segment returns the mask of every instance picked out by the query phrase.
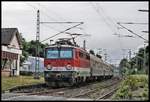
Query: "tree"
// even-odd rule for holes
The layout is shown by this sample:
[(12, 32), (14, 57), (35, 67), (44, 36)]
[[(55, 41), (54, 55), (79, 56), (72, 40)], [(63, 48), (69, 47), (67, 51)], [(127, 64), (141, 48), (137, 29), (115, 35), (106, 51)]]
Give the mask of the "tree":
[(22, 40), (22, 55), (20, 59), (20, 64), (22, 67), (23, 62), (28, 58), (29, 53), (27, 52), (28, 48), (28, 44), (24, 38), (22, 38), (21, 42)]
[(22, 37), (22, 47), (23, 45), (22, 50), (22, 55), (20, 61), (20, 63), (21, 67), (23, 63), (26, 59), (27, 61), (27, 59), (29, 55), (32, 56), (36, 57), (37, 55), (36, 56), (37, 42), (39, 46), (39, 57), (44, 57), (44, 51), (45, 47), (48, 47), (48, 43), (44, 44), (43, 44), (40, 42), (39, 42), (32, 40), (29, 42), (26, 41), (25, 38)]
[(125, 59), (125, 58), (121, 60), (119, 66), (120, 70), (122, 75), (126, 75), (129, 74), (129, 70), (127, 70), (131, 67), (130, 66), (127, 59)]
[[(137, 71), (139, 73), (146, 73), (143, 71), (145, 70), (147, 74), (148, 71), (149, 73), (149, 54), (148, 50), (149, 46), (146, 46), (146, 48), (140, 48), (138, 52), (135, 57), (131, 58), (132, 59), (128, 61), (127, 59), (122, 59), (119, 66), (120, 66), (120, 67), (122, 71), (122, 73), (124, 73), (128, 72), (129, 74), (133, 74)], [(145, 58), (144, 55), (144, 50), (145, 52)], [(145, 63), (144, 65), (144, 61), (145, 59)]]
[(48, 46), (47, 42), (46, 44), (42, 44), (41, 42), (37, 42), (33, 40), (31, 40), (28, 44), (29, 47), (27, 51), (28, 51), (29, 55), (36, 57), (37, 55), (36, 54), (37, 50), (36, 52), (37, 48), (37, 44), (38, 44), (39, 56), (40, 57), (44, 57), (44, 51), (45, 47), (49, 47)]
[(119, 66), (121, 68), (127, 67), (126, 64), (127, 62), (128, 64), (128, 60), (124, 58), (124, 59), (121, 60)]

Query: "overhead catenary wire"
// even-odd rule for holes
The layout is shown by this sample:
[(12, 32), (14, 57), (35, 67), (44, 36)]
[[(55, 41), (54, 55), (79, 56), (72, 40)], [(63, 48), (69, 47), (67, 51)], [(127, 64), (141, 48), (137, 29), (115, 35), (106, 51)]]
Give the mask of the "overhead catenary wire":
[[(61, 24), (65, 24), (68, 23), (68, 24), (72, 24), (72, 23), (81, 23), (81, 22), (61, 22), (54, 19), (51, 17), (46, 12), (45, 13), (43, 9), (41, 10), (45, 14), (45, 16), (47, 16), (49, 19), (51, 18), (53, 20), (53, 22), (51, 21), (51, 22), (40, 22), (40, 24), (43, 24), (43, 23), (57, 23), (57, 24), (60, 24), (60, 25), (65, 27), (64, 25)], [(28, 6), (32, 7), (34, 10), (37, 10), (37, 7), (34, 6), (30, 4), (26, 3)], [(61, 32), (62, 33), (60, 30), (54, 28), (54, 27), (52, 27), (49, 25), (50, 28), (56, 31)], [(43, 5), (42, 5), (38, 3), (39, 6), (42, 6), (42, 8), (43, 8)], [(63, 33), (65, 33), (64, 31)], [(59, 33), (57, 35), (59, 35)], [(41, 9), (41, 7), (40, 8)], [(83, 23), (83, 22), (82, 23)], [(43, 41), (42, 42), (43, 42)]]
[[(68, 21), (67, 20), (63, 18), (63, 17), (58, 15), (58, 14), (51, 11), (50, 12), (56, 15), (60, 20), (65, 21), (67, 21), (65, 22), (59, 22), (57, 19), (57, 22), (41, 22), (41, 24), (44, 23), (57, 23), (64, 27), (65, 27), (65, 26), (61, 24), (69, 23), (67, 24), (77, 23), (81, 23), (79, 22), (67, 22)], [(42, 5), (42, 9), (43, 8), (47, 11), (49, 11), (49, 9), (45, 7), (45, 6), (40, 4), (41, 7)], [(57, 31), (60, 31), (58, 30), (54, 29)], [(49, 24), (48, 26), (50, 26)], [(51, 26), (50, 28), (52, 28)], [(55, 21), (56, 21), (56, 20), (55, 19)]]
[(106, 14), (106, 12), (103, 8), (99, 2), (98, 4), (97, 4), (99, 8), (100, 8), (104, 15), (107, 19), (108, 20), (109, 20), (112, 25), (113, 23), (113, 28), (115, 25), (115, 31), (117, 27), (118, 27), (117, 22), (114, 18), (112, 18)]
[(102, 19), (103, 19), (105, 23), (111, 30), (112, 31), (114, 32), (114, 30), (112, 29), (110, 24), (108, 23), (107, 22), (104, 17), (104, 16), (100, 14), (100, 12), (98, 8), (93, 4), (91, 3), (92, 6), (97, 13), (100, 17), (103, 17)]
[(148, 23), (140, 23), (128, 22), (118, 22), (121, 24), (137, 24), (144, 25), (148, 25)]
[[(68, 24), (66, 23), (70, 24), (75, 23), (81, 23), (79, 22), (68, 22), (64, 19), (64, 18), (55, 13), (55, 15), (57, 15), (57, 19), (58, 18), (62, 21), (66, 21), (66, 22), (61, 22), (57, 20), (52, 20), (56, 22), (40, 22), (40, 24), (46, 23), (44, 24), (49, 23), (56, 23), (61, 25), (62, 28), (62, 26), (66, 28), (67, 27), (61, 24)], [(47, 11), (49, 11), (49, 9), (48, 9), (44, 6), (40, 4), (38, 5), (42, 6), (42, 10), (43, 8)], [(50, 17), (48, 14), (47, 17)], [(52, 12), (51, 11), (51, 13), (52, 13)], [(45, 12), (45, 14), (46, 14), (46, 13)], [(54, 13), (53, 12), (53, 14), (54, 14)], [(51, 26), (51, 28), (52, 28), (52, 27)], [(57, 31), (58, 31), (58, 30), (57, 29)]]
[[(117, 21), (115, 19), (111, 19), (108, 15), (106, 17), (106, 14), (104, 10), (101, 6), (102, 5), (98, 4), (100, 5), (96, 4), (97, 6), (96, 8), (92, 3), (93, 7), (99, 15), (100, 16), (102, 16), (104, 21), (106, 24), (111, 30), (111, 31), (115, 33), (119, 31), (117, 24)], [(121, 39), (122, 38), (118, 37), (119, 43), (120, 41), (119, 46), (120, 44), (120, 49), (124, 48), (123, 47), (123, 43), (122, 45)], [(96, 9), (97, 7), (97, 11)], [(101, 9), (101, 13), (100, 11)], [(98, 11), (98, 9), (99, 9), (99, 10)]]
[[(60, 19), (64, 21), (67, 21), (61, 16), (60, 16), (57, 14), (53, 12), (52, 11), (51, 9), (50, 12), (54, 14)], [(41, 7), (42, 5), (42, 9), (43, 8), (48, 11), (49, 11), (49, 9), (45, 7), (45, 6), (40, 4)]]
[[(45, 14), (46, 17), (47, 15), (47, 17), (52, 19), (52, 20), (56, 21), (57, 20), (48, 15), (45, 11), (40, 8), (40, 13), (41, 12)], [(35, 10), (37, 11), (39, 8), (36, 7), (28, 3), (24, 3), (27, 5), (31, 7)], [(38, 5), (39, 5), (39, 4), (38, 3)]]
[[(61, 31), (53, 27), (46, 25), (44, 25), (45, 27), (50, 28), (55, 31), (60, 32), (61, 32)], [(72, 33), (68, 32), (64, 32), (63, 33), (71, 35), (70, 34)], [(75, 36), (75, 38), (76, 38), (76, 37)]]
[[(128, 22), (126, 23), (122, 23), (125, 24), (133, 24), (144, 25), (148, 25), (148, 23), (138, 23), (132, 22)], [(141, 38), (147, 41), (149, 41), (145, 39), (141, 36), (128, 29), (129, 32), (134, 33), (134, 35), (136, 35)], [(110, 18), (110, 22), (111, 20), (113, 24), (113, 21), (108, 15), (107, 17), (109, 21)], [(131, 35), (132, 36), (128, 35), (124, 35), (124, 37), (134, 37)], [(104, 11), (102, 7), (100, 6), (98, 7), (100, 7), (102, 11)], [(114, 20), (116, 23), (114, 23), (115, 26), (117, 23), (116, 20)], [(103, 12), (104, 14), (106, 13), (104, 12)], [(99, 3), (99, 5), (100, 5), (100, 4)]]
[(69, 23), (67, 24), (71, 23), (69, 24), (76, 23), (82, 23), (80, 22), (40, 22), (41, 24), (46, 23), (59, 23), (64, 24)]
[[(56, 22), (57, 21), (59, 20), (56, 20), (56, 17), (55, 19), (47, 14), (45, 10), (41, 9), (41, 7), (40, 8), (40, 12), (41, 12), (51, 21), (52, 20)], [(31, 7), (35, 10), (38, 10), (38, 8), (28, 3), (26, 3), (27, 5)], [(41, 5), (42, 4), (38, 4), (40, 7)], [(63, 26), (65, 27), (66, 26), (62, 25)], [(43, 9), (43, 6), (42, 7)]]
[[(43, 10), (40, 9), (42, 13), (43, 12), (47, 18), (51, 20), (55, 21), (57, 20), (53, 18), (48, 15), (47, 16), (47, 12), (46, 14)], [(31, 7), (35, 10), (38, 10), (38, 8), (28, 3), (25, 3), (26, 5)], [(49, 28), (51, 28), (52, 30), (59, 31), (57, 30), (53, 27), (52, 27), (49, 25), (43, 25), (45, 26), (49, 26)], [(41, 5), (40, 4), (40, 6), (41, 6)]]
[[(68, 22), (65, 20), (66, 22), (60, 22), (60, 21), (57, 21), (57, 22), (56, 21), (55, 22), (54, 21), (53, 22), (51, 21), (51, 22), (40, 22), (40, 24), (49, 24), (49, 23), (60, 24), (60, 25), (65, 27), (64, 25), (61, 24), (67, 24), (68, 23), (68, 24), (72, 24), (72, 23), (81, 23), (81, 22)], [(54, 27), (49, 27), (52, 28), (53, 30), (60, 32), (60, 30), (56, 29)], [(42, 8), (44, 7), (46, 9), (45, 6), (42, 5)], [(63, 33), (66, 33), (66, 32), (63, 32)], [(41, 6), (41, 5), (40, 5)], [(59, 17), (60, 18), (60, 17)], [(83, 23), (83, 22), (82, 23)]]
[(120, 24), (120, 22), (116, 23), (128, 31), (133, 34), (146, 41), (148, 41), (148, 40), (139, 35), (135, 33), (131, 30), (127, 28)]
[[(95, 3), (95, 6), (92, 2), (91, 4), (92, 6), (99, 16), (102, 17), (102, 18), (105, 23), (110, 29), (111, 31), (115, 33), (117, 31), (113, 29), (111, 25), (111, 23), (110, 25), (106, 18), (104, 14), (103, 12), (102, 14), (102, 9), (99, 8), (97, 3), (96, 5)], [(100, 12), (100, 10), (101, 10), (101, 11)]]
[(43, 42), (47, 40), (56, 36), (67, 31), (80, 25), (84, 23), (82, 21), (81, 23), (73, 26), (67, 29), (56, 34), (50, 37), (45, 39), (46, 40), (40, 41)]

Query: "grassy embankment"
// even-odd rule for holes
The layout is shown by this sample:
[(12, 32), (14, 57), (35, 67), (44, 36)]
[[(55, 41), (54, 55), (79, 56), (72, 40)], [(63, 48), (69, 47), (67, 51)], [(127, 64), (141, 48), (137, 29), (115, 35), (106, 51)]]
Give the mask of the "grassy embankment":
[(114, 100), (148, 100), (148, 95), (149, 97), (148, 92), (149, 91), (148, 84), (148, 75), (129, 75), (129, 76), (125, 78), (125, 81), (124, 79), (116, 93), (113, 97)]
[(33, 76), (19, 76), (15, 77), (1, 77), (2, 81), (1, 79), (1, 83), (2, 87), (1, 85), (2, 91), (5, 91), (16, 86), (29, 85), (33, 84), (44, 83), (44, 78), (42, 77), (38, 80), (33, 78)]

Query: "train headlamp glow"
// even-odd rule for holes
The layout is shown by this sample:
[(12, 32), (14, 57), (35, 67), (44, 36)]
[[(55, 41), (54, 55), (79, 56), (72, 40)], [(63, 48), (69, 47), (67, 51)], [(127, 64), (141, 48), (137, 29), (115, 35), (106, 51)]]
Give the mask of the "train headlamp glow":
[(72, 66), (71, 65), (67, 65), (66, 68), (67, 70), (71, 70), (72, 68)]
[(48, 71), (49, 70), (53, 69), (52, 68), (52, 67), (49, 63), (47, 66)]

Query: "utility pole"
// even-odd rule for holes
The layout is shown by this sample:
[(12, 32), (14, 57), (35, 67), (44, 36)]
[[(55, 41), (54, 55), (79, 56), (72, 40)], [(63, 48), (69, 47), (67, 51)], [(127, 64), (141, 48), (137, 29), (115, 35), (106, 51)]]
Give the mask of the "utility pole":
[(37, 14), (37, 26), (36, 39), (36, 55), (35, 59), (36, 57), (35, 63), (36, 61), (35, 66), (35, 73), (34, 77), (35, 79), (39, 79), (40, 78), (39, 75), (39, 48), (40, 34), (40, 12), (38, 9)]

